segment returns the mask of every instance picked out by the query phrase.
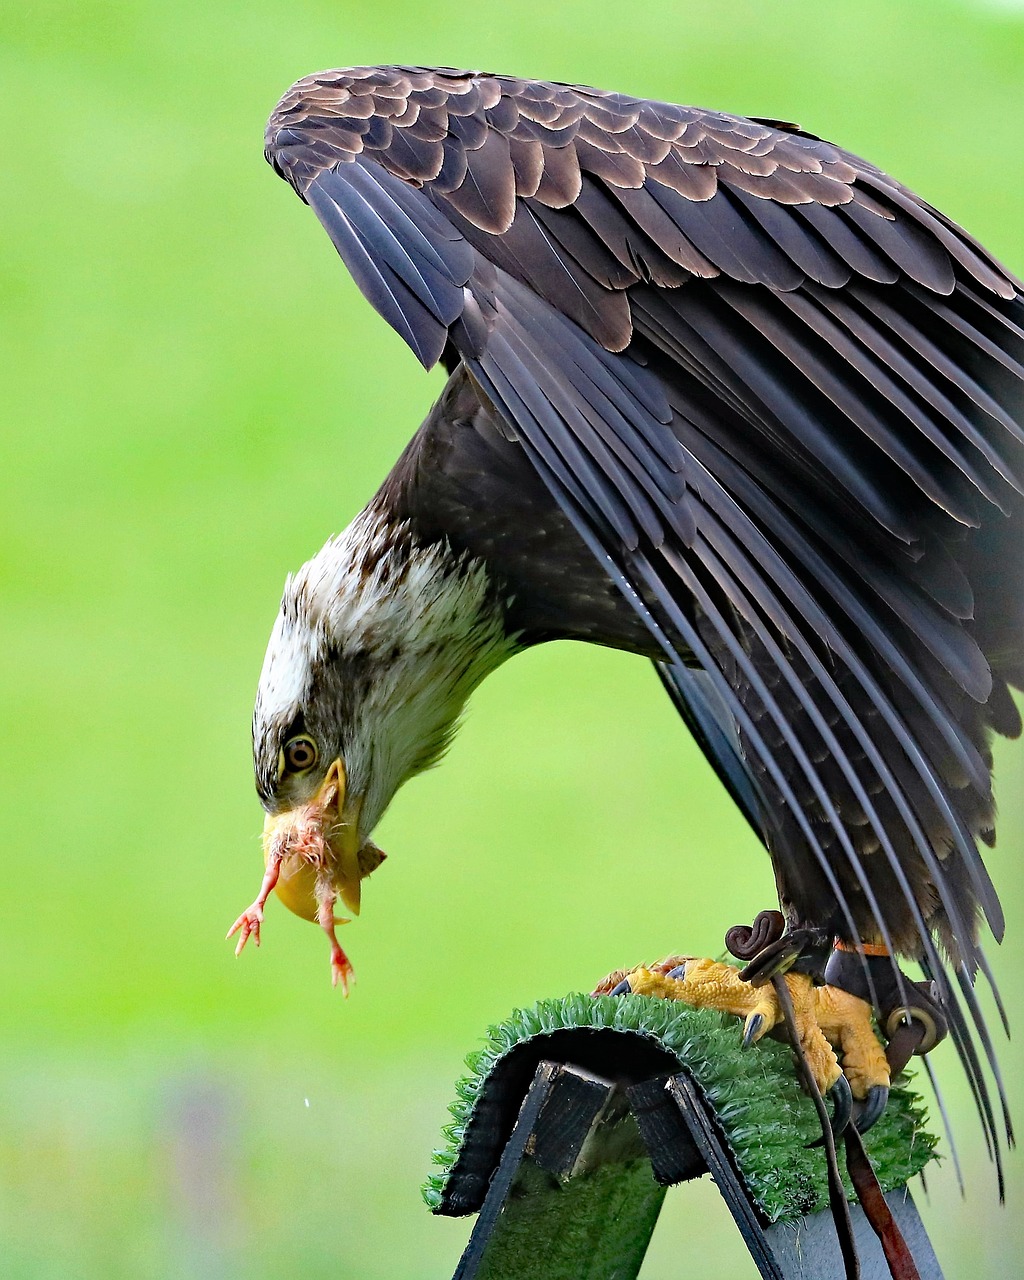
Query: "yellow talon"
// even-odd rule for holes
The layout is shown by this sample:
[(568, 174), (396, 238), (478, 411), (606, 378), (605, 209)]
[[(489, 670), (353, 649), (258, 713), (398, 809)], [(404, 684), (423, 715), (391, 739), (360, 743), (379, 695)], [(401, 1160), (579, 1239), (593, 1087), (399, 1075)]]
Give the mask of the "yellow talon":
[(870, 1004), (838, 987), (823, 986), (816, 989), (817, 1020), (824, 1033), (841, 1054), (844, 1072), (849, 1080), (854, 1098), (864, 1100), (873, 1087), (890, 1087), (890, 1071), (888, 1061), (873, 1026)]
[[(889, 1087), (890, 1075), (885, 1054), (874, 1030), (869, 1004), (836, 987), (816, 986), (809, 975), (788, 972), (784, 978), (791, 996), (800, 1046), (820, 1092), (827, 1094), (843, 1073), (847, 1075), (854, 1098), (863, 1099), (877, 1086)], [(613, 975), (597, 989), (608, 990), (624, 975), (633, 994), (680, 1000), (696, 1008), (709, 1008), (744, 1018), (744, 1045), (753, 1044), (785, 1021), (772, 986), (754, 987), (740, 978), (736, 967), (706, 958), (672, 956), (656, 964)], [(834, 1049), (842, 1055), (841, 1068)]]

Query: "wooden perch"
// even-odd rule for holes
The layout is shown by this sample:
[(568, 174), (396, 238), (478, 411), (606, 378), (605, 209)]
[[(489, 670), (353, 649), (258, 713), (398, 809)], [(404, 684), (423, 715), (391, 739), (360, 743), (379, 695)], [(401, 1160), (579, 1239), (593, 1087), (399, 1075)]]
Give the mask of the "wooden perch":
[[(471, 1059), (472, 1074), (461, 1082), (448, 1135), (453, 1147), (437, 1158), (446, 1171), (432, 1179), (426, 1193), (435, 1213), (480, 1213), (454, 1280), (630, 1280), (638, 1274), (668, 1186), (711, 1172), (761, 1275), (776, 1280), (828, 1280), (845, 1275), (823, 1186), (807, 1176), (823, 1159), (804, 1145), (814, 1135), (813, 1109), (796, 1087), (787, 1049), (779, 1044), (740, 1050), (738, 1025), (703, 1011), (634, 996), (618, 1000), (574, 996), (536, 1006), (491, 1030), (486, 1048)], [(922, 1280), (941, 1280), (941, 1272), (905, 1183), (930, 1156), (934, 1142), (922, 1129), (917, 1098), (900, 1086), (878, 1139), (868, 1145), (889, 1205), (912, 1251)], [(859, 1206), (851, 1206), (862, 1280), (887, 1280), (890, 1274), (880, 1247)]]

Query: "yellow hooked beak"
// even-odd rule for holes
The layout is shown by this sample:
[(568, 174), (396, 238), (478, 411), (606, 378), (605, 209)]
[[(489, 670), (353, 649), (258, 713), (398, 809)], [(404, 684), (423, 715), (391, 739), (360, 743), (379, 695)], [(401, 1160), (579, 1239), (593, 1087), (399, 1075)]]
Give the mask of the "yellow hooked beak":
[(316, 795), (307, 803), (285, 813), (266, 816), (263, 839), (265, 861), (268, 867), (276, 859), (280, 865), (275, 892), (289, 909), (306, 920), (317, 921), (323, 884), (328, 883), (352, 915), (360, 913), (361, 879), (378, 865), (383, 856), (368, 843), (361, 858), (358, 831), (360, 799), (346, 813), (346, 777), (343, 762), (337, 758), (331, 765)]

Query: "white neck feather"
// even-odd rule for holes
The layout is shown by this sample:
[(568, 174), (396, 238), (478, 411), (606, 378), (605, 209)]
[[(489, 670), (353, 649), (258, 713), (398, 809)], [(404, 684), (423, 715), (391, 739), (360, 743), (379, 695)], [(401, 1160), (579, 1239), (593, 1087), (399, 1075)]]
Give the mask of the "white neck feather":
[(330, 667), (346, 670), (346, 660), (357, 659), (366, 676), (345, 689), (346, 723), (340, 725), (349, 791), (362, 797), (361, 834), (367, 838), (401, 783), (436, 762), (449, 742), (468, 696), (482, 679), (516, 651), (515, 638), (507, 635), (482, 562), (464, 557), (458, 560), (444, 543), (419, 548), (411, 544), (408, 527), (389, 525), (370, 507), (288, 580), (261, 677), (256, 713), (281, 719), (305, 708), (316, 672), (321, 696), (331, 697)]

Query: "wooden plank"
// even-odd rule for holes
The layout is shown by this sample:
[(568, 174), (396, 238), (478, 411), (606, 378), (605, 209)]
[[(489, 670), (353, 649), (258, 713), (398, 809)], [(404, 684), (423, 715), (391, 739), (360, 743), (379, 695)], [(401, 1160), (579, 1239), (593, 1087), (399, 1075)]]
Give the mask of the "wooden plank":
[(515, 1127), (492, 1179), (488, 1194), (477, 1218), (470, 1240), (452, 1280), (476, 1280), (501, 1212), (504, 1207), (541, 1110), (550, 1092), (552, 1081), (561, 1069), (557, 1064), (543, 1060), (538, 1066), (530, 1088), (525, 1098)]
[(708, 1166), (695, 1141), (675, 1099), (666, 1092), (667, 1077), (658, 1077), (633, 1086), (627, 1090), (627, 1097), (640, 1134), (652, 1163), (654, 1176), (662, 1185), (670, 1186), (708, 1174)]
[[(823, 1211), (793, 1223), (772, 1224), (765, 1232), (768, 1243), (788, 1280), (842, 1280), (845, 1275), (831, 1214)], [(910, 1249), (922, 1280), (943, 1280), (943, 1273), (909, 1190), (903, 1188), (889, 1192), (885, 1198)], [(861, 1280), (890, 1280), (890, 1272), (877, 1237), (859, 1205), (851, 1205), (851, 1217), (861, 1271)]]
[(624, 1095), (616, 1084), (574, 1067), (542, 1062), (538, 1067), (454, 1280), (636, 1280), (666, 1192), (655, 1180)]
[[(831, 1213), (827, 1209), (793, 1222), (766, 1224), (758, 1213), (720, 1135), (709, 1107), (686, 1073), (679, 1073), (663, 1085), (673, 1098), (735, 1220), (761, 1276), (769, 1280), (845, 1280), (847, 1273)], [(921, 1280), (943, 1280), (942, 1272), (909, 1190), (905, 1187), (890, 1192), (884, 1197), (916, 1262)], [(860, 1280), (892, 1280), (879, 1240), (860, 1205), (850, 1204), (850, 1213), (860, 1270)]]
[(686, 1073), (681, 1072), (667, 1080), (665, 1088), (675, 1100), (697, 1146), (737, 1225), (754, 1261), (765, 1280), (789, 1280), (766, 1241), (763, 1224), (753, 1204), (746, 1186), (734, 1168), (731, 1156), (699, 1091)]

